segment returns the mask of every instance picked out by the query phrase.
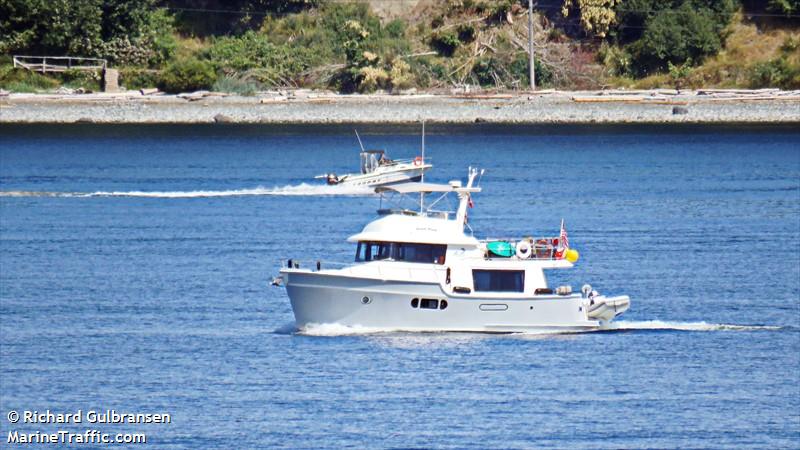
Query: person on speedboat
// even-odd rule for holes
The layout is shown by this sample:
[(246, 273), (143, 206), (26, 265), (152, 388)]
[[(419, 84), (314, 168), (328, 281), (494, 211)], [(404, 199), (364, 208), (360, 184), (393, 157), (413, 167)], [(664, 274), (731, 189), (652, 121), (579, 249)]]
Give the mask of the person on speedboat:
[(379, 161), (379, 165), (383, 166), (388, 165), (390, 165), (394, 163), (394, 161), (388, 158), (385, 153), (383, 154), (382, 154), (380, 159)]

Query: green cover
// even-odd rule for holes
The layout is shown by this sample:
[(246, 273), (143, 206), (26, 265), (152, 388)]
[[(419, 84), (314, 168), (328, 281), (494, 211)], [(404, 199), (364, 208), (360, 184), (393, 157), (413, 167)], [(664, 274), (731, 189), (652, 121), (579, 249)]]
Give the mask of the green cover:
[(496, 241), (487, 243), (487, 249), (493, 254), (497, 256), (505, 257), (509, 257), (515, 254), (515, 249), (513, 245), (506, 241)]

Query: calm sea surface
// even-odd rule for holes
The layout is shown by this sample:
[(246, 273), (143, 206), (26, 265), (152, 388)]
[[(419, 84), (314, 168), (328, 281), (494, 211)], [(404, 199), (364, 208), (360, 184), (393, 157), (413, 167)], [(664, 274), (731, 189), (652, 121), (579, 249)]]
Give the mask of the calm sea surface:
[[(286, 292), (268, 283), (285, 257), (350, 261), (355, 251), (345, 240), (372, 218), (379, 200), (369, 195), (337, 195), (312, 177), (328, 171), (343, 173), (357, 169), (357, 142), (349, 128), (170, 127), (2, 126), (0, 134), (0, 436), (5, 444), (9, 431), (146, 432), (149, 448), (687, 448), (799, 448), (800, 436), (800, 130), (789, 128), (562, 128), (429, 128), (427, 151), (435, 167), (427, 180), (442, 182), (465, 177), (468, 165), (487, 169), (469, 221), (478, 237), (556, 234), (562, 217), (582, 258), (575, 269), (551, 277), (552, 283), (593, 284), (600, 292), (631, 295), (632, 305), (613, 332), (564, 335), (525, 335), (363, 333), (331, 326), (296, 334)], [(92, 411), (171, 413), (172, 424), (10, 424), (8, 411)], [(414, 156), (420, 147), (415, 129), (362, 129), (365, 146), (386, 148), (394, 158)]]

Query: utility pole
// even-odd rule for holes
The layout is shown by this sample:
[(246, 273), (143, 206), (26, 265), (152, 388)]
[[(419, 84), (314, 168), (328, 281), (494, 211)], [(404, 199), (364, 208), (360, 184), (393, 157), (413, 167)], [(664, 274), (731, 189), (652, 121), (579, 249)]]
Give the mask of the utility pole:
[(528, 0), (529, 11), (528, 12), (528, 26), (529, 60), (529, 70), (530, 88), (533, 92), (536, 88), (535, 81), (535, 73), (533, 37), (533, 0)]

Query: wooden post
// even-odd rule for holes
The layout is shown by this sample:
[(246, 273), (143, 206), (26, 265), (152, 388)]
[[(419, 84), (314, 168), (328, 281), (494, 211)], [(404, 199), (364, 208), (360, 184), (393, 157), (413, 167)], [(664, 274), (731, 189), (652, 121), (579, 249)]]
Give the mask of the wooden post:
[(536, 88), (535, 83), (535, 68), (534, 57), (533, 34), (533, 0), (528, 0), (529, 11), (528, 12), (528, 30), (529, 52), (529, 68), (530, 88), (533, 92)]
[(106, 68), (103, 72), (103, 92), (119, 92), (119, 86), (118, 82), (119, 74), (117, 69)]

